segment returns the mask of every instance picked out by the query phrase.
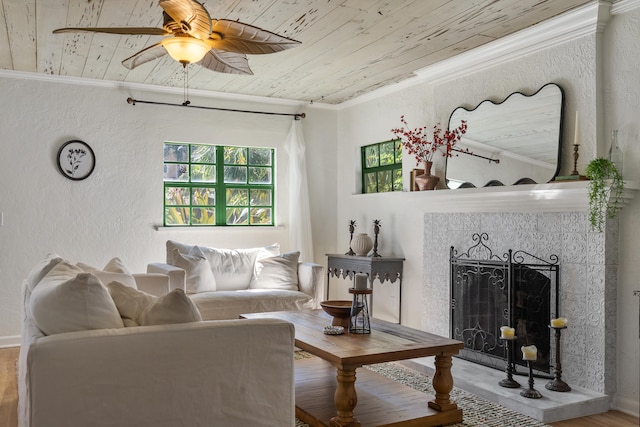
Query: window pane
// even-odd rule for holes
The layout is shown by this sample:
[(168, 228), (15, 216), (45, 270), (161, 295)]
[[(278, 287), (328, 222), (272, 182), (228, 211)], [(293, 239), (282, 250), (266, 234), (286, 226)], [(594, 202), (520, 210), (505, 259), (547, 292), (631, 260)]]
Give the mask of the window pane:
[(248, 208), (226, 208), (226, 225), (239, 225), (248, 224)]
[(191, 225), (215, 225), (215, 209), (199, 208), (192, 208)]
[(248, 206), (248, 189), (226, 189), (226, 206)]
[(190, 195), (190, 189), (185, 187), (165, 187), (165, 204), (173, 206), (178, 205), (189, 205)]
[(224, 147), (224, 163), (232, 165), (243, 165), (247, 164), (246, 153), (248, 149), (241, 147)]
[(388, 192), (392, 190), (392, 182), (391, 171), (380, 171), (382, 172), (378, 172), (378, 192)]
[(403, 187), (402, 176), (402, 171), (401, 169), (397, 169), (393, 171), (394, 173), (394, 178), (393, 191), (402, 191)]
[(381, 166), (394, 164), (395, 158), (394, 142), (389, 142), (380, 144), (380, 164)]
[(188, 173), (188, 164), (170, 164), (164, 163), (164, 181), (178, 181), (187, 182), (189, 178)]
[(376, 174), (374, 173), (366, 173), (365, 176), (365, 188), (363, 189), (364, 193), (373, 193), (377, 192), (377, 185)]
[(401, 164), (402, 162), (402, 145), (401, 141), (397, 140), (395, 142), (394, 140), (395, 146), (395, 157), (396, 161), (394, 161), (398, 164)]
[(378, 145), (376, 144), (369, 146), (365, 147), (365, 167), (368, 168), (375, 167), (379, 166)]
[(272, 162), (272, 155), (271, 157), (272, 150), (267, 148), (249, 148), (249, 164), (253, 165), (266, 166), (270, 166)]
[(215, 206), (215, 188), (193, 188), (193, 192), (192, 205), (209, 206)]
[(272, 181), (271, 172), (271, 168), (265, 167), (249, 167), (249, 184), (270, 184)]
[(188, 162), (189, 156), (188, 144), (165, 144), (164, 149), (164, 162)]
[(266, 225), (272, 223), (271, 219), (272, 215), (272, 209), (268, 208), (251, 208), (251, 224), (259, 224)]
[(211, 164), (216, 162), (216, 153), (215, 146), (211, 145), (191, 145), (191, 162), (196, 163), (209, 163)]
[(191, 182), (216, 182), (216, 165), (192, 165), (191, 170)]
[(185, 225), (189, 224), (189, 208), (165, 207), (165, 225)]
[(250, 192), (251, 197), (250, 204), (252, 206), (271, 206), (272, 197), (271, 194), (271, 190), (262, 190), (252, 189)]
[(224, 166), (224, 183), (247, 183), (247, 168), (243, 166)]

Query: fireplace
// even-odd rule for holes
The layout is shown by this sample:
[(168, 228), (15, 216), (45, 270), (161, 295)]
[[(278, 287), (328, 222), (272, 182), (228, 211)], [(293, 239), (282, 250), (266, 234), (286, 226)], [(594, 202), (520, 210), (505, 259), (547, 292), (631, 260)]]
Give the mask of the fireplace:
[(464, 342), (465, 348), (460, 352), (459, 357), (498, 369), (504, 369), (506, 358), (506, 342), (500, 339), (500, 326), (511, 326), (515, 328), (517, 337), (511, 348), (514, 362), (525, 367), (519, 347), (535, 344), (538, 349), (538, 359), (533, 365), (534, 369), (548, 374), (551, 370), (552, 338), (548, 325), (550, 319), (558, 314), (558, 256), (551, 254), (548, 262), (521, 250), (509, 250), (501, 256), (495, 255), (488, 245), (489, 235), (485, 233), (475, 233), (471, 239), (476, 243), (465, 251), (459, 251), (453, 245), (450, 249), (450, 288), (451, 296), (450, 337)]

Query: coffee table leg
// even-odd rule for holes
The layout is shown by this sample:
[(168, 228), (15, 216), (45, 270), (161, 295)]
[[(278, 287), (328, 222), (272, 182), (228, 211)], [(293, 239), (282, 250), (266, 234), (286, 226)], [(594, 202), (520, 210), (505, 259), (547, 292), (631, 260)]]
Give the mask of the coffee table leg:
[(450, 393), (453, 387), (453, 379), (451, 374), (452, 358), (450, 354), (435, 355), (435, 371), (433, 379), (433, 387), (435, 391), (435, 400), (428, 402), (429, 407), (442, 411), (457, 410), (457, 405), (450, 400)]
[(354, 416), (353, 412), (357, 404), (357, 396), (355, 386), (356, 375), (355, 374), (355, 367), (338, 367), (337, 376), (337, 387), (335, 392), (334, 399), (338, 415), (330, 420), (330, 427), (360, 427), (360, 423)]

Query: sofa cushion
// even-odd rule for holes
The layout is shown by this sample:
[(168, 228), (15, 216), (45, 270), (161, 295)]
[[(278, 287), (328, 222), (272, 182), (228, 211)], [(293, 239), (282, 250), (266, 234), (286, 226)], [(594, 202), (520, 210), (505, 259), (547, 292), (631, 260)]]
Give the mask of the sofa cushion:
[(131, 275), (131, 273), (124, 264), (118, 257), (114, 257), (107, 263), (103, 269), (103, 271), (111, 272), (116, 273), (120, 273), (127, 274)]
[(166, 241), (166, 263), (170, 265), (175, 265), (174, 258), (174, 249), (176, 249), (182, 254), (189, 254), (195, 245), (191, 245), (171, 240)]
[(175, 289), (158, 298), (155, 303), (147, 307), (140, 316), (139, 324), (143, 326), (150, 325), (158, 325), (178, 323), (196, 322), (202, 320), (199, 310), (182, 289)]
[(210, 264), (200, 248), (198, 246), (194, 246), (188, 255), (180, 253), (178, 249), (173, 249), (174, 255), (173, 254), (174, 266), (184, 269), (186, 273), (185, 284), (187, 294), (208, 291), (216, 291), (216, 281), (212, 272)]
[(121, 316), (127, 326), (140, 326), (179, 323), (193, 322), (202, 320), (198, 309), (192, 301), (187, 297), (182, 289), (176, 289), (160, 297), (157, 297), (129, 287), (117, 282), (111, 282), (107, 286)]
[(79, 268), (63, 260), (52, 268), (49, 272), (32, 291), (29, 303), (29, 309), (34, 322), (43, 333), (47, 335), (91, 329), (120, 328), (124, 327), (118, 311), (106, 288), (97, 277), (90, 273), (85, 273)]
[(289, 290), (298, 290), (298, 276), (297, 271), (300, 252), (296, 251), (276, 256), (261, 258), (255, 261), (254, 274), (250, 284), (250, 289), (266, 289)]

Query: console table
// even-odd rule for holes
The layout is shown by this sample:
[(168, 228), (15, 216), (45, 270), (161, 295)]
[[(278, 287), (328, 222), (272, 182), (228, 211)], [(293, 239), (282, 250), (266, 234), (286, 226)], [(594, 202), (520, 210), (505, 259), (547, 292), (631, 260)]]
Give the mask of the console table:
[[(327, 254), (328, 259), (326, 296), (329, 300), (330, 277), (337, 277), (348, 278), (355, 280), (355, 273), (364, 273), (368, 275), (369, 287), (373, 289), (373, 283), (376, 278), (382, 283), (389, 280), (392, 283), (399, 282), (398, 315), (398, 323), (401, 323), (401, 311), (402, 281), (403, 263), (406, 258), (400, 257), (373, 257), (337, 254)], [(370, 296), (370, 313), (373, 317), (373, 292)]]

